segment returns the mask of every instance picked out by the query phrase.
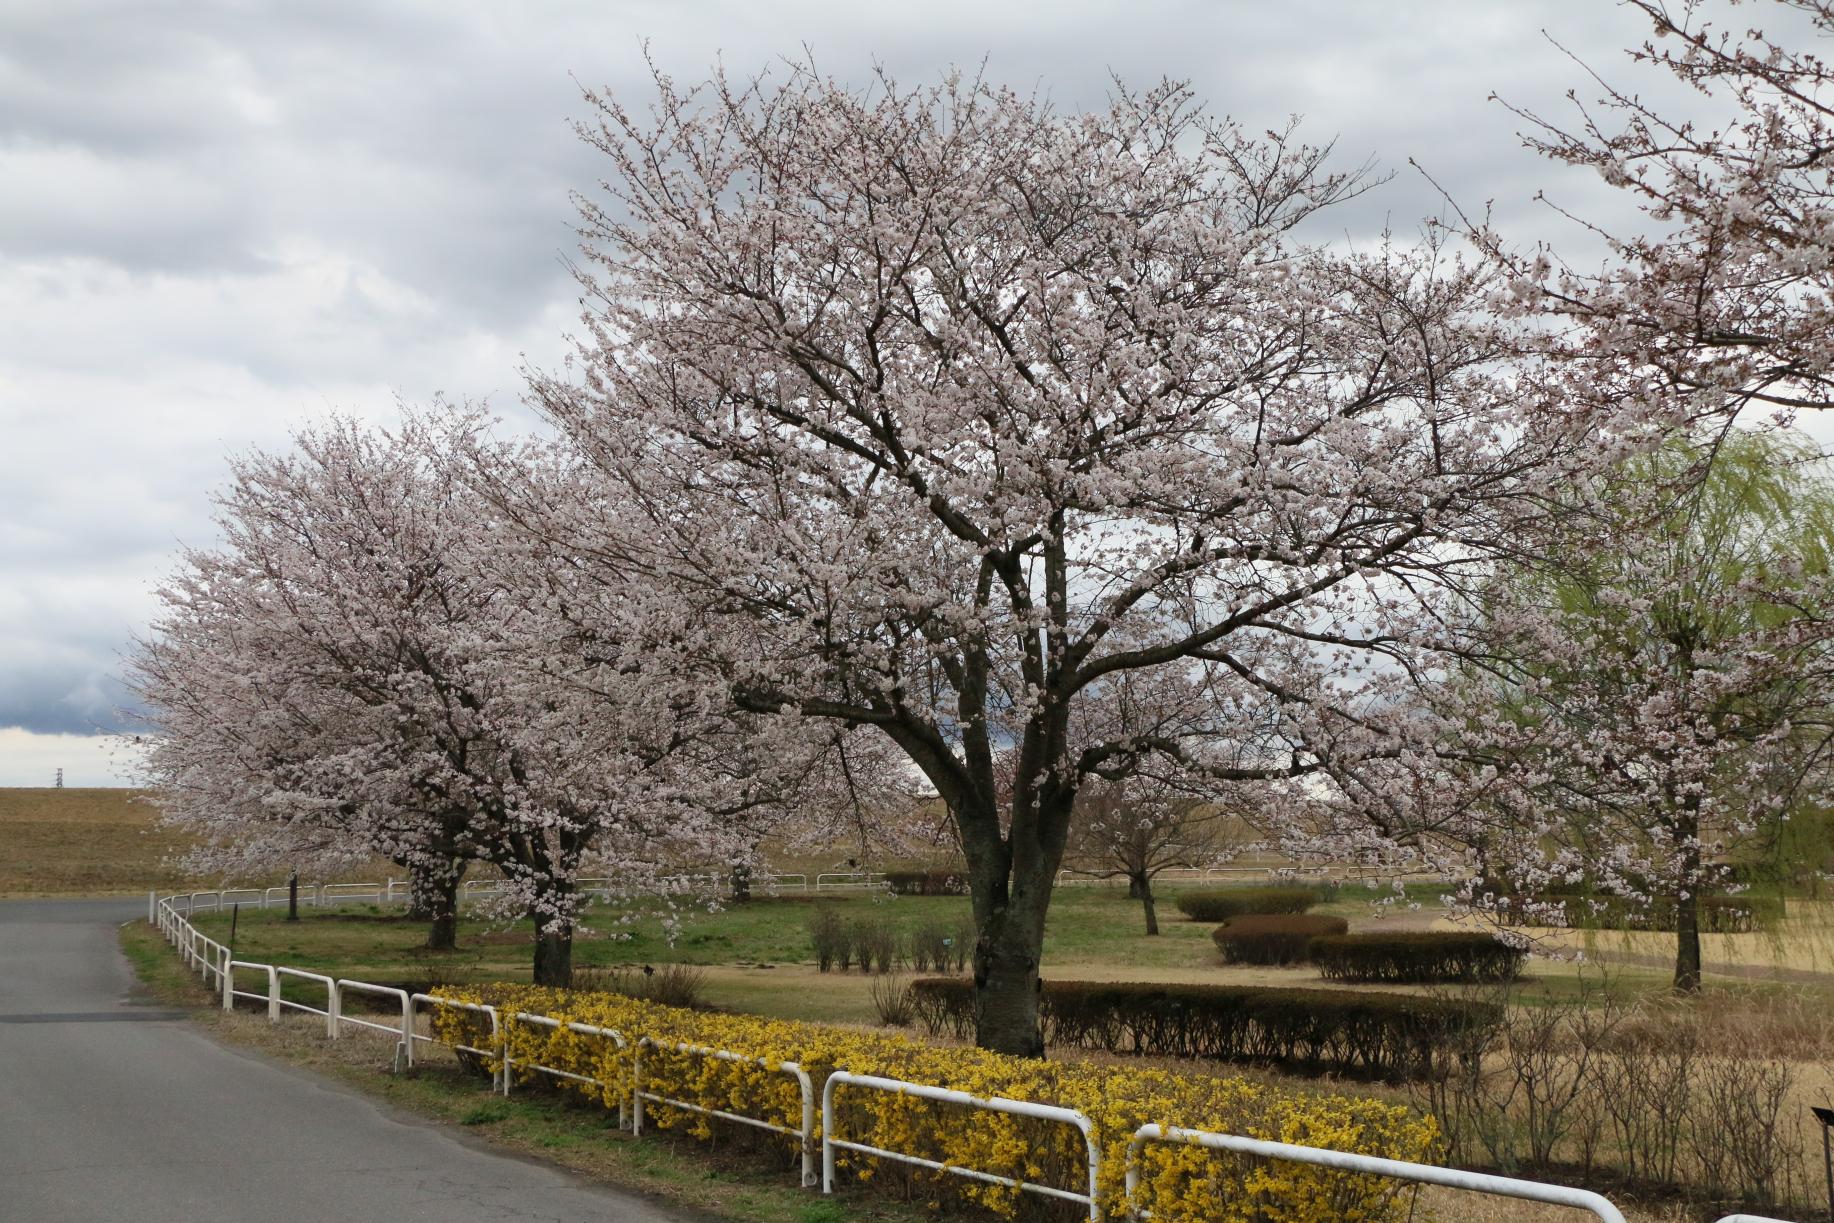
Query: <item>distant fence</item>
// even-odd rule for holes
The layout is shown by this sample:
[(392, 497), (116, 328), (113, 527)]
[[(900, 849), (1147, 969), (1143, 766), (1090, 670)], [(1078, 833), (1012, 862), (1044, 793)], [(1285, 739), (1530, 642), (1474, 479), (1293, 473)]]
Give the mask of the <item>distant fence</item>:
[[(884, 892), (890, 890), (883, 872), (826, 872), (812, 879), (805, 873), (760, 872), (747, 877), (748, 890), (763, 895), (865, 892)], [(309, 907), (323, 907), (338, 903), (406, 904), (411, 898), (411, 881), (394, 878), (372, 882), (300, 883), (296, 887), (299, 904)], [(289, 886), (261, 888), (235, 888), (175, 894), (174, 899), (191, 901), (201, 910), (246, 905), (264, 909), (288, 905)], [(668, 876), (658, 881), (663, 887), (731, 893), (735, 881), (730, 874)], [(500, 879), (486, 878), (464, 881), (459, 892), (460, 903), (484, 901), (505, 893), (508, 885)], [(579, 894), (613, 900), (622, 894), (609, 878), (585, 878), (575, 881)], [(155, 919), (150, 899), (149, 921)]]
[[(884, 871), (831, 871), (812, 874), (793, 872), (757, 872), (746, 877), (743, 886), (752, 894), (767, 896), (891, 892), (891, 886)], [(1258, 866), (1171, 867), (1157, 873), (1156, 882), (1177, 884), (1200, 883), (1224, 884), (1249, 880), (1317, 879), (1356, 879), (1360, 869), (1352, 866)], [(373, 882), (298, 883), (299, 904), (319, 908), (336, 903), (404, 904), (411, 898), (410, 880), (392, 878)], [(182, 893), (224, 905), (243, 904), (267, 909), (287, 904), (289, 888), (282, 886)], [(657, 882), (664, 888), (730, 894), (738, 884), (732, 874), (705, 873), (665, 877)], [(1126, 878), (1109, 873), (1068, 868), (1056, 872), (1055, 886), (1124, 886)], [(503, 879), (484, 878), (464, 881), (460, 891), (460, 904), (484, 901), (502, 894), (508, 889)], [(579, 894), (610, 900), (622, 895), (609, 878), (584, 878), (575, 882)]]

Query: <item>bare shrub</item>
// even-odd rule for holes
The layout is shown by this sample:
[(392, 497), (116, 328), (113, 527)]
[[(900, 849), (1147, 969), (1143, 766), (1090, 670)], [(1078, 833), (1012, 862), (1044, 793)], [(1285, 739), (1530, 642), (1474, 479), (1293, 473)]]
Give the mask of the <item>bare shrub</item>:
[(949, 972), (952, 947), (950, 926), (930, 920), (908, 933), (906, 941), (906, 958), (909, 965), (916, 972)]
[(816, 908), (809, 920), (809, 930), (819, 971), (828, 972), (838, 963), (842, 971), (846, 971), (850, 949), (849, 934), (838, 912), (830, 905), (823, 905)]
[(869, 994), (880, 1024), (885, 1026), (910, 1027), (917, 1015), (917, 999), (907, 978), (890, 974), (883, 974), (873, 978), (869, 986)]
[(887, 922), (880, 920), (855, 921), (848, 930), (853, 960), (863, 972), (889, 972), (896, 966), (899, 940), (896, 930)]
[(690, 1010), (712, 1010), (704, 994), (706, 979), (704, 970), (690, 965), (673, 963), (661, 965), (590, 967), (575, 970), (573, 988), (580, 991), (608, 993)]
[(966, 970), (977, 937), (973, 923), (969, 921), (960, 926), (955, 933), (950, 950), (952, 954), (952, 970), (958, 974)]
[[(1583, 1161), (1595, 1159), (1607, 1120), (1593, 1092), (1594, 1067), (1629, 1012), (1604, 980), (1582, 977), (1577, 995), (1559, 999), (1545, 995), (1504, 1005), (1504, 1023), (1494, 1031), (1476, 1027), (1440, 1044), (1430, 1074), (1415, 1090), (1416, 1103), (1439, 1116), (1452, 1159), (1484, 1158), (1507, 1171), (1549, 1168), (1564, 1145), (1576, 1146)], [(1508, 993), (1495, 986), (1478, 994), (1501, 1003)], [(1472, 997), (1476, 991), (1461, 991), (1460, 997)]]
[(1793, 1201), (1800, 1188), (1794, 1183), (1804, 1155), (1804, 1137), (1798, 1111), (1784, 1112), (1798, 1077), (1797, 1065), (1776, 1057), (1765, 1059), (1715, 1058), (1700, 1066), (1696, 1099), (1698, 1107), (1693, 1128), (1695, 1156), (1710, 1194), (1763, 1205)]
[(1639, 1009), (1637, 1020), (1615, 1042), (1614, 1056), (1600, 1059), (1600, 1089), (1624, 1171), (1630, 1176), (1668, 1184), (1675, 1183), (1687, 1135), (1693, 1083), (1699, 1056), (1699, 1026), (1681, 1006), (1666, 1002), (1646, 1001)]

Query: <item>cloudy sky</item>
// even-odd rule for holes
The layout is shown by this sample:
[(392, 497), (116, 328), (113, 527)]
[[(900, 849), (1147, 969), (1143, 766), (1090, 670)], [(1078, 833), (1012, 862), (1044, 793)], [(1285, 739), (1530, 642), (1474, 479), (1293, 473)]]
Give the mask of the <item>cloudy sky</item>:
[(933, 80), (950, 64), (985, 64), (991, 78), (1048, 92), (1063, 108), (1100, 104), (1112, 73), (1132, 83), (1188, 78), (1215, 109), (1261, 127), (1300, 113), (1314, 139), (1336, 138), (1346, 164), (1372, 158), (1397, 178), (1338, 216), (1342, 241), (1365, 240), (1388, 222), (1404, 232), (1441, 205), (1411, 157), (1468, 206), (1492, 201), (1504, 228), (1524, 239), (1559, 232), (1533, 197), (1539, 187), (1592, 216), (1615, 206), (1593, 182), (1558, 173), (1518, 146), (1515, 121), (1489, 94), (1556, 115), (1568, 87), (1594, 94), (1566, 50), (1618, 80), (1651, 84), (1621, 54), (1644, 35), (1634, 15), (1601, 0), (1419, 0), (1403, 6), (1331, 0), (1075, 3), (673, 3), (608, 0), (569, 4), (316, 0), (310, 3), (11, 0), (0, 8), (0, 785), (45, 785), (60, 766), (71, 784), (119, 783), (101, 736), (120, 727), (119, 657), (153, 610), (150, 593), (180, 545), (211, 542), (210, 495), (228, 452), (280, 444), (296, 424), (335, 411), (386, 422), (400, 400), (481, 399), (518, 421), (521, 365), (555, 365), (577, 306), (563, 263), (573, 248), (571, 189), (590, 190), (602, 170), (568, 125), (583, 113), (576, 79), (642, 102), (647, 92), (644, 50), (676, 76), (698, 76), (717, 60), (745, 74), (807, 47), (827, 73), (859, 81), (876, 60), (908, 84)]

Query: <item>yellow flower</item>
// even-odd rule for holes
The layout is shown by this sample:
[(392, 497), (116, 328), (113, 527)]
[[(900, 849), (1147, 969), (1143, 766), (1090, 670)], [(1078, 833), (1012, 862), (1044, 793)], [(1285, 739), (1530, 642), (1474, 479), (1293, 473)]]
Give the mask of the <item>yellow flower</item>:
[[(506, 1019), (502, 1038), (522, 1079), (537, 1077), (529, 1061), (599, 1080), (601, 1085), (553, 1080), (609, 1106), (628, 1106), (640, 1036), (661, 1045), (641, 1050), (645, 1091), (798, 1129), (801, 1122), (801, 1088), (780, 1063), (798, 1061), (815, 1086), (818, 1128), (821, 1084), (836, 1069), (1074, 1108), (1090, 1118), (1101, 1157), (1097, 1194), (1107, 1218), (1124, 1218), (1126, 1150), (1133, 1133), (1148, 1121), (1415, 1160), (1428, 1159), (1439, 1138), (1434, 1121), (1379, 1101), (1285, 1092), (1235, 1078), (1007, 1057), (981, 1050), (934, 1046), (900, 1036), (749, 1016), (691, 1012), (613, 996), (504, 985), (442, 992), (445, 997), (617, 1030), (626, 1044)], [(1268, 1215), (1289, 1223), (1379, 1223), (1404, 1215), (1395, 1183), (1296, 1164), (1253, 1162), (1184, 1145), (1151, 1143), (1140, 1153), (1141, 1185), (1135, 1200), (1159, 1223), (1241, 1223)], [(1087, 1183), (1087, 1152), (1082, 1135), (1071, 1126), (844, 1085), (836, 1091), (837, 1137), (1032, 1183), (1082, 1191)], [(861, 1182), (894, 1168), (925, 1194), (977, 1202), (1009, 1218), (1017, 1214), (1021, 1195), (1013, 1189), (846, 1152), (836, 1154)], [(472, 1011), (435, 1009), (433, 1032), (442, 1041), (488, 1047), (488, 1020)], [(715, 1131), (706, 1117), (646, 1102), (646, 1118), (705, 1140)], [(759, 1061), (729, 1062), (675, 1051), (679, 1043), (729, 1050)]]

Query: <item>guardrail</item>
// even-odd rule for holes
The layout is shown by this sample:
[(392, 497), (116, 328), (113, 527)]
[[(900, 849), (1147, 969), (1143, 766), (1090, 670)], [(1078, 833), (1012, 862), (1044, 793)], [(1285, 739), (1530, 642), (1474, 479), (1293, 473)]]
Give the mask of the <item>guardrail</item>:
[[(768, 1060), (699, 1045), (657, 1041), (645, 1036), (638, 1041), (632, 1074), (632, 1136), (641, 1135), (645, 1101), (718, 1118), (799, 1138), (802, 1163), (802, 1186), (809, 1187), (815, 1183), (813, 1157), (816, 1134), (813, 1083), (806, 1071), (795, 1061), (772, 1063)], [(643, 1052), (645, 1048), (662, 1049), (679, 1054), (760, 1066), (791, 1076), (799, 1086), (801, 1097), (801, 1126), (794, 1129), (763, 1119), (673, 1099), (643, 1090), (642, 1066)], [(824, 1111), (824, 1130), (828, 1127)]]
[[(631, 1037), (617, 1030), (520, 1011), (504, 1015), (497, 1008), (274, 964), (234, 959), (228, 948), (198, 931), (189, 918), (201, 908), (220, 908), (222, 893), (202, 892), (149, 899), (149, 921), (208, 983), (214, 976), (224, 1010), (232, 1009), (237, 999), (264, 1004), (269, 1022), (278, 1024), (287, 1008), (326, 1018), (326, 1038), (338, 1040), (345, 1026), (377, 1031), (396, 1039), (395, 1071), (413, 1068), (416, 1044), (446, 1043), (418, 1030), (421, 1007), (458, 1010), (484, 1015), (491, 1025), (488, 1047), (451, 1042), (450, 1048), (482, 1058), (492, 1073), (492, 1091), (510, 1095), (516, 1070), (594, 1085), (610, 1098), (631, 1101), (627, 1116), (619, 1103), (619, 1125), (628, 1122), (634, 1136), (642, 1133), (645, 1103), (693, 1112), (797, 1138), (802, 1155), (801, 1184), (834, 1193), (837, 1150), (851, 1151), (1084, 1205), (1092, 1222), (1101, 1220), (1098, 1187), (1100, 1152), (1089, 1117), (1073, 1109), (1001, 1097), (983, 1097), (948, 1088), (838, 1070), (828, 1075), (821, 1086), (818, 1128), (813, 1078), (796, 1061), (777, 1062), (739, 1052), (637, 1035), (628, 1084), (614, 1083), (512, 1055), (508, 1037), (511, 1024), (525, 1024), (614, 1041), (619, 1049), (631, 1048)], [(1036, 1184), (837, 1137), (835, 1092), (846, 1087), (903, 1094), (979, 1110), (1069, 1124), (1083, 1135), (1088, 1159), (1087, 1191)], [(1604, 1223), (1625, 1223), (1611, 1201), (1589, 1190), (1201, 1130), (1152, 1124), (1137, 1129), (1127, 1144), (1124, 1201), (1129, 1218), (1150, 1217), (1135, 1206), (1141, 1151), (1151, 1142), (1173, 1143), (1586, 1210)], [(644, 1049), (759, 1066), (791, 1076), (802, 1094), (801, 1124), (797, 1128), (644, 1090)], [(400, 1006), (400, 1021), (383, 1023), (344, 1014), (344, 999), (351, 993), (391, 999)], [(283, 996), (282, 981), (289, 978), (313, 982), (327, 993), (323, 1010)], [(236, 989), (237, 970), (266, 974), (264, 992)], [(1764, 1216), (1731, 1213), (1717, 1223), (1788, 1223)], [(817, 1142), (822, 1160), (819, 1179), (812, 1166)]]
[(1130, 1202), (1138, 1189), (1138, 1155), (1149, 1141), (1197, 1146), (1272, 1160), (1301, 1163), (1339, 1170), (1586, 1210), (1605, 1223), (1625, 1223), (1623, 1216), (1609, 1200), (1592, 1191), (1461, 1170), (1213, 1132), (1149, 1124), (1138, 1129), (1127, 1146), (1126, 1192)]
[[(836, 1148), (845, 1149), (1024, 1191), (1087, 1205), (1089, 1219), (1099, 1222), (1098, 1183), (1100, 1156), (1089, 1117), (1069, 1108), (998, 1097), (980, 1097), (962, 1091), (873, 1076), (837, 1071), (829, 1076), (823, 1088), (822, 1123), (822, 1185), (824, 1194), (834, 1193)], [(1064, 1123), (1077, 1128), (1084, 1137), (1088, 1160), (1087, 1192), (1078, 1192), (1034, 1183), (834, 1137), (833, 1097), (837, 1088), (849, 1085), (956, 1104), (986, 1111), (999, 1112)]]
[[(512, 1016), (513, 1021), (612, 1040), (620, 1050), (627, 1047), (624, 1037), (618, 1030), (577, 1022), (564, 1021), (550, 1017), (515, 1011)], [(594, 1085), (603, 1089), (616, 1090), (617, 1086), (591, 1076), (583, 1075), (530, 1060), (520, 1063), (531, 1071), (566, 1080)], [(511, 1091), (514, 1066), (518, 1065), (510, 1055), (505, 1027), (503, 1041), (502, 1064), (502, 1094), (507, 1097)], [(623, 1123), (623, 1105), (619, 1104), (619, 1122)]]

